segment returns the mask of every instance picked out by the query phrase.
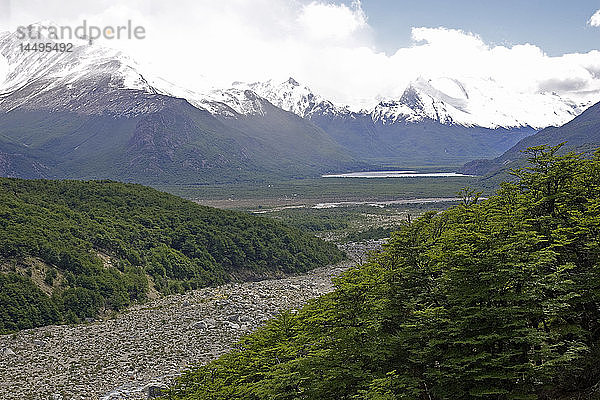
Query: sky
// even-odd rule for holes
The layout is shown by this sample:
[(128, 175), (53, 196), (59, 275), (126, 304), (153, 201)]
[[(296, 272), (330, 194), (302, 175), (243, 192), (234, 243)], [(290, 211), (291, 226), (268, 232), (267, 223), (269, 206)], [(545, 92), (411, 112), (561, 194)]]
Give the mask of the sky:
[(579, 0), (567, 2), (563, 0), (487, 0), (467, 1), (463, 0), (393, 1), (363, 0), (362, 7), (369, 18), (369, 24), (377, 27), (375, 38), (378, 47), (387, 52), (393, 52), (399, 47), (410, 45), (410, 28), (414, 26), (436, 27), (441, 26), (477, 33), (489, 44), (518, 44), (529, 43), (540, 47), (548, 54), (554, 56), (574, 52), (586, 52), (600, 47), (600, 30), (587, 24), (590, 17), (600, 6), (600, 1)]
[(126, 24), (128, 20), (145, 28), (146, 36), (143, 40), (98, 40), (96, 44), (119, 48), (132, 56), (147, 72), (189, 89), (200, 91), (212, 86), (226, 87), (234, 81), (285, 80), (290, 76), (336, 102), (358, 108), (367, 108), (380, 99), (399, 97), (410, 81), (419, 78), (449, 77), (458, 79), (485, 80), (523, 92), (555, 92), (572, 98), (595, 96), (600, 100), (600, 16), (600, 1), (514, 0), (453, 0), (387, 1), (264, 0), (182, 0), (167, 2), (160, 0), (132, 0), (128, 1), (90, 0), (0, 0), (0, 31), (15, 30), (18, 26), (43, 21), (76, 27), (84, 20), (102, 27)]

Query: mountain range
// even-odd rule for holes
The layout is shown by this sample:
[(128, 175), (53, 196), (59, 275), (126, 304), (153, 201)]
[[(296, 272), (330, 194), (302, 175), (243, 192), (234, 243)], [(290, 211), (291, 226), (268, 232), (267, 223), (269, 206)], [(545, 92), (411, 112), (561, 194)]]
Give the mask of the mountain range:
[(554, 146), (564, 143), (560, 150), (561, 154), (571, 151), (578, 153), (589, 153), (600, 147), (600, 103), (596, 103), (574, 119), (559, 127), (549, 127), (521, 140), (503, 154), (496, 158), (475, 160), (467, 163), (461, 168), (460, 172), (467, 174), (486, 176), (490, 178), (497, 176), (504, 180), (508, 170), (523, 167), (526, 163), (525, 157), (523, 153), (527, 148), (544, 145)]
[(291, 78), (283, 82), (234, 83), (230, 88), (215, 88), (198, 93), (177, 86), (145, 72), (136, 62), (121, 52), (94, 44), (77, 44), (70, 53), (21, 51), (22, 40), (13, 33), (0, 34), (0, 54), (7, 65), (5, 76), (0, 76), (0, 175), (29, 178), (105, 178), (146, 183), (211, 183), (294, 178), (395, 165), (460, 164), (478, 158), (498, 156), (524, 138), (547, 126), (559, 126), (580, 114), (590, 104), (580, 104), (553, 93), (524, 94), (502, 87), (492, 80), (439, 78), (420, 78), (409, 84), (400, 98), (382, 100), (370, 110), (355, 110), (335, 104)]
[(249, 93), (243, 97), (262, 113), (255, 115), (238, 113), (224, 103), (213, 103), (222, 109), (221, 114), (213, 114), (205, 108), (195, 107), (187, 100), (167, 94), (151, 85), (135, 68), (135, 63), (121, 53), (96, 46), (77, 46), (72, 53), (51, 53), (21, 52), (15, 35), (8, 35), (0, 39), (0, 53), (8, 60), (9, 70), (0, 91), (0, 173), (5, 176), (61, 178), (105, 178), (143, 182), (185, 182), (202, 183), (214, 181), (250, 180), (257, 176), (291, 177), (361, 167), (360, 163), (345, 154), (344, 150), (321, 130), (297, 116), (275, 107), (265, 100)]

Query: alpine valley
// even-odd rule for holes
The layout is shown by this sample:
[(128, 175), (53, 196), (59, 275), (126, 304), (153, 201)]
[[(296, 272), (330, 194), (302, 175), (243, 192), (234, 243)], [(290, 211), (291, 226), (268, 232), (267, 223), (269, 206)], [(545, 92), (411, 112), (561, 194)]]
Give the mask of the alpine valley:
[(497, 157), (524, 138), (543, 128), (562, 125), (584, 111), (591, 103), (574, 101), (552, 93), (522, 94), (501, 86), (492, 80), (421, 77), (410, 84), (400, 98), (383, 100), (368, 110), (355, 110), (333, 103), (291, 78), (283, 82), (234, 83), (230, 88), (212, 88), (201, 93), (189, 91), (146, 73), (136, 62), (121, 52), (94, 44), (80, 43), (70, 52), (21, 51), (22, 40), (14, 33), (0, 34), (0, 62), (6, 66), (0, 80), (0, 175), (9, 177), (65, 179), (109, 179), (150, 184), (202, 184), (313, 177), (326, 173), (376, 169), (391, 165), (460, 165), (473, 159)]
[[(105, 8), (106, 23), (131, 15), (162, 36), (128, 46), (140, 59), (105, 45), (114, 26), (104, 26), (104, 39), (63, 42), (0, 31), (0, 372), (0, 399), (205, 400), (555, 400), (600, 399), (600, 50), (551, 56), (535, 45), (490, 45), (474, 33), (445, 28), (412, 28), (412, 44), (389, 55), (369, 39), (377, 16), (358, 1), (247, 1), (225, 2), (87, 2), (88, 9)], [(0, 5), (0, 17), (14, 25), (34, 8), (47, 9), (52, 0), (20, 6)], [(412, 25), (419, 7), (434, 15), (432, 4), (401, 4)], [(396, 29), (402, 26), (389, 1), (378, 5)], [(86, 0), (60, 4), (66, 21)], [(517, 18), (520, 8), (513, 4), (507, 12), (526, 29), (542, 29)], [(598, 9), (586, 27), (600, 26)], [(477, 14), (470, 3), (461, 14)], [(368, 43), (375, 61), (365, 56)], [(462, 2), (452, 2), (456, 16)]]

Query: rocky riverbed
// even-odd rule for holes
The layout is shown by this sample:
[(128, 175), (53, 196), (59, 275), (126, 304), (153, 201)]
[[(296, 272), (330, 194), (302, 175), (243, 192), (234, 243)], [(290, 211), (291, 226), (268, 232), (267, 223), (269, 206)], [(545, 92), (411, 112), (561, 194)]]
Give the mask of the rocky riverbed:
[[(230, 350), (232, 345), (243, 335), (253, 330), (282, 311), (301, 307), (306, 301), (331, 291), (333, 287), (331, 280), (356, 263), (353, 261), (317, 269), (303, 275), (292, 276), (281, 279), (229, 284), (214, 288), (206, 288), (179, 295), (173, 295), (135, 306), (116, 318), (74, 326), (52, 326), (22, 331), (16, 334), (0, 336), (0, 399), (64, 400), (77, 399), (143, 399), (156, 387), (170, 383), (173, 378), (192, 365), (205, 363)], [(364, 253), (379, 247), (379, 241), (366, 244), (352, 244), (345, 248), (354, 261), (364, 259)]]

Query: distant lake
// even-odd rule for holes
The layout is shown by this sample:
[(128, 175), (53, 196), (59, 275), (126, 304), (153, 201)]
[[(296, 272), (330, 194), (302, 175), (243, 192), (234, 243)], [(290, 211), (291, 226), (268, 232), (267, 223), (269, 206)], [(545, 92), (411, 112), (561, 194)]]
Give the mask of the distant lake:
[(372, 171), (358, 172), (339, 174), (332, 174), (322, 175), (323, 178), (392, 178), (415, 177), (472, 177), (472, 175), (467, 175), (451, 172), (443, 172), (421, 173), (414, 171), (407, 170), (403, 171)]

